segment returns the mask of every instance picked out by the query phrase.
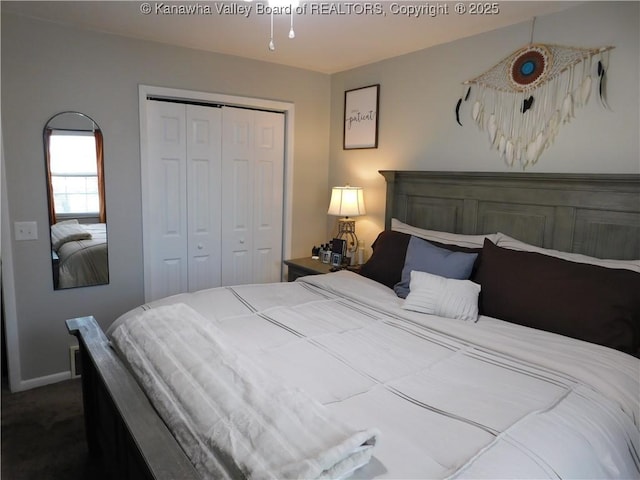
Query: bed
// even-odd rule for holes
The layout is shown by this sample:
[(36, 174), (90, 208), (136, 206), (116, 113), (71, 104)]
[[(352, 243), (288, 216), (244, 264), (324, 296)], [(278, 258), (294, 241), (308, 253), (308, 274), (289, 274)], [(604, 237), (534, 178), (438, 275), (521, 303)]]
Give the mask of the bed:
[(106, 223), (90, 224), (79, 224), (76, 220), (59, 222), (52, 226), (52, 247), (55, 260), (54, 266), (55, 270), (56, 288), (70, 288), (84, 286), (99, 285), (109, 283), (108, 266), (108, 253)]
[[(386, 227), (375, 242), (373, 255), (359, 274), (347, 271), (301, 278), (292, 283), (225, 287), (171, 297), (138, 307), (115, 320), (105, 335), (91, 316), (66, 321), (70, 332), (78, 337), (81, 348), (86, 427), (89, 446), (112, 478), (343, 478), (640, 478), (640, 359), (640, 305), (635, 293), (640, 290), (640, 177), (636, 175), (533, 175), (384, 171), (387, 187)], [(242, 428), (266, 417), (281, 419), (253, 436)], [(320, 449), (320, 458), (310, 456), (306, 446), (326, 437), (342, 439)], [(411, 263), (427, 256), (445, 270), (429, 273)], [(245, 404), (263, 397), (273, 401)]]

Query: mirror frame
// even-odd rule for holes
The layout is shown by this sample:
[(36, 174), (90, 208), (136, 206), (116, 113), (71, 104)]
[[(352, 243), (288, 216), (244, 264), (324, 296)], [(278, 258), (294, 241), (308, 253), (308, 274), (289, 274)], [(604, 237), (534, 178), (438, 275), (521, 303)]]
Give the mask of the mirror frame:
[[(109, 272), (106, 206), (104, 166), (104, 145), (102, 131), (98, 124), (89, 116), (83, 113), (75, 111), (63, 111), (55, 114), (46, 121), (43, 130), (43, 138), (49, 230), (52, 276), (54, 290), (94, 286), (109, 284)], [(82, 244), (72, 241), (59, 246), (59, 248), (54, 248), (54, 226), (56, 222), (51, 179), (49, 140), (51, 130), (64, 129), (63, 125), (55, 127), (55, 119), (66, 116), (79, 118), (77, 129), (74, 124), (66, 129), (82, 131), (81, 122), (86, 122), (92, 126), (91, 131), (99, 133), (100, 151), (102, 162), (98, 160), (98, 189), (103, 200), (100, 204), (98, 215), (99, 223), (94, 227), (87, 227), (81, 230), (86, 233), (86, 238), (79, 239)], [(83, 254), (92, 257), (92, 265), (97, 266), (95, 278), (85, 278), (74, 284), (76, 271), (84, 278), (81, 260), (76, 260), (76, 255), (79, 259)], [(74, 250), (74, 243), (78, 245), (78, 249), (83, 248), (86, 253), (74, 255), (72, 264), (70, 253)], [(65, 235), (64, 241), (73, 237), (75, 227), (68, 227), (70, 235)], [(60, 272), (61, 266), (65, 268), (65, 274), (61, 285), (60, 278)], [(63, 227), (55, 232), (58, 239)], [(63, 259), (59, 257), (63, 252)], [(104, 224), (104, 228), (98, 225)], [(64, 252), (60, 251), (64, 246)]]

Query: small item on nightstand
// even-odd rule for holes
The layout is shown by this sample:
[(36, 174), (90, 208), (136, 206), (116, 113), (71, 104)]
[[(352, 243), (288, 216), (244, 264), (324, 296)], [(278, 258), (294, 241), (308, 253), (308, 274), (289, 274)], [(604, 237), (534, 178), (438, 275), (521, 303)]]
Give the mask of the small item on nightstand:
[(358, 252), (358, 265), (363, 265), (364, 263), (364, 241), (359, 239), (357, 248)]
[(324, 245), (321, 251), (322, 253), (321, 257), (322, 263), (326, 263), (327, 264), (331, 262), (331, 256), (332, 252), (330, 247), (329, 244), (325, 244), (327, 245)]
[(320, 247), (316, 247), (315, 244), (312, 248), (312, 259), (316, 259), (315, 260), (319, 259), (319, 257)]
[(341, 256), (345, 256), (347, 253), (347, 245), (345, 240), (343, 239), (334, 238), (331, 242), (331, 249), (333, 253), (337, 253), (341, 255)]

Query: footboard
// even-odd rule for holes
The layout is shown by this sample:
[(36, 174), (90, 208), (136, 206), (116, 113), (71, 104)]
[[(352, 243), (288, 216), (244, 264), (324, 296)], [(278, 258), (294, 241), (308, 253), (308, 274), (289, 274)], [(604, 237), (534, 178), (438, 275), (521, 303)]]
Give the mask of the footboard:
[(135, 380), (111, 348), (107, 338), (94, 318), (90, 316), (66, 320), (68, 332), (78, 338), (82, 365), (82, 386), (86, 435), (90, 453), (94, 461), (98, 462), (107, 479), (169, 479), (194, 480), (200, 477)]

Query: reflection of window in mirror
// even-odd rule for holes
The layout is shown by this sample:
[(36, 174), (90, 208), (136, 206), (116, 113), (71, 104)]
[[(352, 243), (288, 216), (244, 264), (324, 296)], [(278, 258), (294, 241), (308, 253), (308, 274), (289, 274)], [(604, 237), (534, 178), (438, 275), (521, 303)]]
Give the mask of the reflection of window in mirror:
[(93, 132), (68, 131), (52, 130), (50, 138), (50, 170), (56, 216), (58, 220), (67, 216), (76, 216), (90, 215), (99, 216), (100, 202), (98, 187), (98, 175), (95, 136)]
[(89, 117), (78, 112), (62, 112), (51, 118), (45, 126), (43, 134), (49, 210), (53, 285), (55, 290), (105, 284), (109, 283), (107, 230), (105, 201), (103, 139), (102, 133), (97, 124)]

